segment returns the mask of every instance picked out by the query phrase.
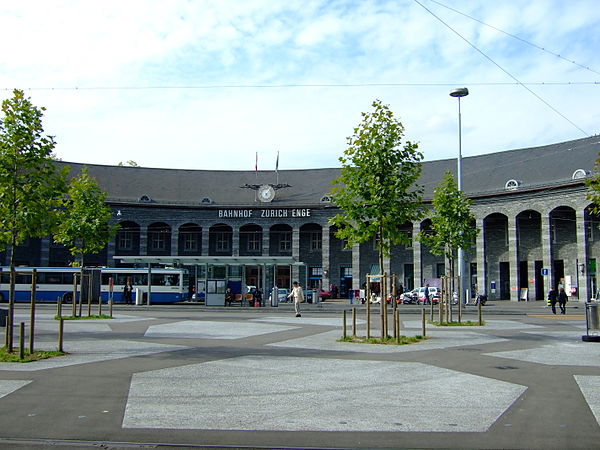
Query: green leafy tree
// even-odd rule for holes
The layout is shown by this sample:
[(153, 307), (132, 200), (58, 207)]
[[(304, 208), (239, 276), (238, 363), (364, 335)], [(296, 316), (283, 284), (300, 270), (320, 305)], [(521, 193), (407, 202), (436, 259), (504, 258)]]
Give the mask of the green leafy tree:
[[(68, 168), (59, 171), (51, 155), (56, 144), (53, 137), (44, 135), (42, 120), (44, 108), (35, 107), (21, 90), (13, 90), (13, 97), (2, 101), (3, 116), (0, 120), (0, 244), (10, 246), (10, 262), (11, 274), (14, 270), (15, 247), (30, 238), (50, 235), (56, 223), (56, 209), (66, 189), (66, 175)], [(7, 334), (6, 345), (12, 351), (14, 307), (14, 279), (11, 275), (11, 284), (9, 292), (9, 330)]]
[(600, 158), (596, 160), (594, 168), (594, 173), (586, 179), (585, 184), (588, 188), (587, 199), (591, 201), (594, 205), (591, 209), (592, 214), (600, 214), (600, 173), (599, 169), (600, 165)]
[(429, 248), (432, 254), (439, 256), (443, 256), (449, 260), (449, 266), (446, 270), (448, 275), (454, 276), (454, 262), (459, 248), (465, 249), (471, 246), (479, 231), (474, 225), (475, 219), (471, 212), (471, 201), (458, 189), (453, 176), (450, 172), (446, 172), (444, 179), (435, 190), (432, 202), (432, 226), (430, 230), (422, 230), (419, 234), (419, 240)]
[[(389, 256), (392, 245), (410, 244), (410, 238), (402, 228), (402, 224), (420, 217), (422, 213), (421, 195), (423, 191), (415, 185), (421, 173), (421, 161), (424, 157), (418, 150), (418, 144), (404, 139), (404, 128), (401, 122), (395, 118), (388, 105), (383, 105), (379, 99), (372, 102), (373, 112), (362, 112), (362, 121), (354, 130), (354, 135), (347, 138), (348, 146), (339, 160), (342, 164), (340, 176), (333, 182), (334, 186), (331, 192), (332, 200), (343, 212), (331, 218), (330, 223), (337, 227), (336, 237), (347, 241), (349, 246), (375, 239), (379, 255), (379, 267), (382, 274), (384, 256)], [(382, 337), (385, 337), (385, 327), (382, 308)], [(385, 299), (380, 306), (385, 307)]]
[(87, 169), (83, 169), (80, 175), (71, 179), (63, 206), (59, 214), (60, 222), (54, 235), (54, 240), (65, 245), (76, 259), (76, 263), (83, 268), (85, 255), (100, 252), (115, 234), (119, 225), (111, 225), (110, 220), (112, 213), (105, 203), (106, 193), (99, 188), (96, 180), (88, 174)]

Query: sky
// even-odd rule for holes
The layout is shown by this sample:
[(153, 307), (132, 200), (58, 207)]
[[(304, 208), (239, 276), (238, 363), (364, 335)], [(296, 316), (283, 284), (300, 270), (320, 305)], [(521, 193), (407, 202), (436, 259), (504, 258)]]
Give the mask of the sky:
[(255, 170), (274, 170), (279, 152), (279, 170), (338, 167), (348, 139), (376, 98), (387, 104), (405, 127), (405, 139), (418, 143), (426, 161), (458, 156), (458, 100), (448, 95), (453, 88), (468, 87), (470, 94), (461, 100), (462, 156), (468, 156), (555, 143), (600, 133), (600, 11), (597, 0), (345, 0), (105, 0), (98, 2), (75, 0), (10, 0), (0, 2), (0, 100), (11, 97), (14, 88), (22, 89), (37, 107), (45, 107), (44, 130), (56, 139), (55, 155), (64, 161), (111, 165), (131, 160), (144, 167), (225, 170)]

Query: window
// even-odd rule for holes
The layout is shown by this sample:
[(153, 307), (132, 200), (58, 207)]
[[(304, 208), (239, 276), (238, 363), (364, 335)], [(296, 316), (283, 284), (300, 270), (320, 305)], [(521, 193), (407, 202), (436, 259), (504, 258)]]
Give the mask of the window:
[(342, 279), (343, 278), (352, 278), (352, 267), (350, 266), (342, 266), (340, 269)]
[(280, 235), (279, 248), (280, 252), (289, 251), (291, 251), (292, 247), (292, 236), (291, 232), (282, 232)]
[(198, 249), (198, 242), (197, 235), (191, 233), (187, 233), (183, 235), (184, 247), (184, 251), (188, 252), (193, 251), (197, 251)]
[(133, 239), (132, 232), (128, 231), (120, 231), (119, 233), (119, 237), (118, 246), (120, 250), (131, 250), (133, 246)]
[(216, 232), (215, 235), (216, 251), (222, 252), (229, 251), (230, 249), (229, 234), (225, 232)]
[(313, 251), (320, 251), (322, 248), (322, 234), (319, 232), (311, 232), (310, 237), (310, 250)]
[(160, 232), (154, 232), (153, 234), (152, 232), (151, 243), (151, 249), (154, 250), (164, 250), (166, 245), (165, 238), (165, 234)]
[(252, 233), (248, 233), (247, 246), (247, 251), (252, 252), (260, 251), (261, 249), (261, 233), (257, 232), (250, 232)]

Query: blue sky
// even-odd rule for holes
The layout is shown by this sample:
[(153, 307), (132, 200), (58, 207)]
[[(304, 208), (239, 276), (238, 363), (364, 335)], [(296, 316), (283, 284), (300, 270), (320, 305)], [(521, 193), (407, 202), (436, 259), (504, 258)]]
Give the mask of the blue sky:
[[(388, 104), (405, 126), (406, 138), (418, 142), (426, 160), (456, 158), (458, 143), (458, 102), (447, 94), (455, 87), (469, 87), (470, 95), (462, 100), (463, 156), (553, 143), (600, 133), (600, 79), (600, 9), (596, 0), (508, 0), (500, 2), (468, 0), (322, 1), (300, 0), (138, 0), (93, 2), (72, 0), (1, 2), (0, 7), (0, 41), (3, 46), (0, 64), (0, 98), (9, 97), (13, 88), (23, 88), (36, 105), (47, 107), (44, 122), (46, 132), (57, 138), (56, 156), (66, 161), (110, 164), (131, 160), (148, 167), (253, 170), (257, 151), (260, 169), (273, 171), (278, 150), (281, 169), (337, 167), (348, 137), (376, 98)], [(465, 16), (469, 16), (553, 52), (545, 52)], [(541, 100), (514, 81), (525, 83)]]

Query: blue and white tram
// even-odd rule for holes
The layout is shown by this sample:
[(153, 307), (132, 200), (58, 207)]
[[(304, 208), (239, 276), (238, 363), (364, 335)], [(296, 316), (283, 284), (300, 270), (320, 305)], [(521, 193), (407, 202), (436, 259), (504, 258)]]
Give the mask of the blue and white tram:
[[(16, 267), (15, 302), (29, 302), (31, 297), (32, 270), (36, 268), (36, 301), (43, 302), (56, 302), (58, 297), (62, 297), (65, 301), (70, 302), (72, 298), (74, 276), (80, 273), (80, 268), (60, 267)], [(107, 302), (112, 292), (114, 302), (124, 302), (123, 295), (123, 289), (128, 278), (133, 286), (133, 301), (136, 302), (136, 296), (147, 296), (148, 288), (148, 269), (122, 268), (101, 268), (100, 294), (103, 302)], [(188, 285), (187, 272), (183, 269), (166, 268), (162, 269), (152, 268), (150, 272), (151, 276), (151, 303), (175, 303), (186, 299), (188, 294)], [(9, 300), (10, 277), (10, 267), (1, 267), (0, 278), (0, 302), (5, 302)]]

